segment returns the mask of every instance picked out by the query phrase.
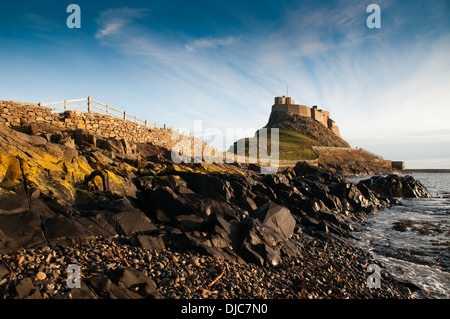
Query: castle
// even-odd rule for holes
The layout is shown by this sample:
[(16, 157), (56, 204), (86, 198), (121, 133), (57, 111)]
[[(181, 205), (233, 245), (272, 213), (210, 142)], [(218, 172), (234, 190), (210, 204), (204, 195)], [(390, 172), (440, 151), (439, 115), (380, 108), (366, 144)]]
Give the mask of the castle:
[(281, 97), (275, 97), (275, 102), (272, 108), (272, 112), (281, 112), (289, 114), (293, 114), (301, 116), (310, 118), (320, 123), (332, 131), (335, 135), (340, 136), (339, 129), (335, 123), (330, 117), (330, 113), (321, 109), (317, 109), (317, 106), (309, 107), (308, 106), (295, 104), (295, 101), (290, 97), (283, 96)]

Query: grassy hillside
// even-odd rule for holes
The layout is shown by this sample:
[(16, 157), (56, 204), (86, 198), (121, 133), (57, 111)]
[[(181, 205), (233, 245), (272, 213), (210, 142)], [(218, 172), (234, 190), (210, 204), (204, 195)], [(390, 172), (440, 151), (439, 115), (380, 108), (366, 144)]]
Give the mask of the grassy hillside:
[(316, 152), (312, 150), (312, 145), (319, 145), (318, 142), (304, 135), (297, 132), (285, 130), (279, 130), (279, 137), (280, 143), (279, 147), (280, 153), (280, 160), (309, 160), (316, 159), (318, 156)]
[[(279, 148), (280, 160), (309, 160), (316, 159), (318, 156), (316, 152), (312, 148), (313, 145), (321, 145), (318, 142), (304, 135), (297, 132), (287, 130), (283, 130), (279, 129)], [(245, 138), (245, 153), (248, 157), (249, 143), (251, 142), (259, 148), (259, 141), (256, 136), (251, 138)], [(269, 129), (268, 134), (268, 138), (269, 142), (267, 146), (270, 150), (270, 141), (271, 135)], [(237, 142), (235, 142), (233, 146), (234, 148), (234, 153), (236, 153), (236, 148)], [(231, 147), (229, 151), (232, 151)]]

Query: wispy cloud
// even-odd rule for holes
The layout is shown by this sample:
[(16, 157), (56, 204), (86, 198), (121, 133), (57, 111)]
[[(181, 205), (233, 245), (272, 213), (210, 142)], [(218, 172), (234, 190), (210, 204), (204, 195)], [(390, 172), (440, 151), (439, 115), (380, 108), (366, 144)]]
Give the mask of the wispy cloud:
[(186, 51), (191, 52), (192, 52), (199, 49), (212, 48), (216, 48), (222, 46), (232, 45), (233, 44), (239, 40), (239, 37), (228, 36), (228, 37), (221, 38), (217, 38), (209, 37), (197, 39), (185, 45), (185, 47)]
[(137, 9), (133, 8), (123, 7), (125, 8), (109, 9), (100, 13), (100, 17), (97, 21), (99, 26), (98, 30), (95, 34), (96, 39), (101, 39), (105, 37), (110, 36), (118, 35), (122, 32), (124, 27), (128, 26), (135, 20), (144, 18), (147, 14), (148, 9), (142, 8)]

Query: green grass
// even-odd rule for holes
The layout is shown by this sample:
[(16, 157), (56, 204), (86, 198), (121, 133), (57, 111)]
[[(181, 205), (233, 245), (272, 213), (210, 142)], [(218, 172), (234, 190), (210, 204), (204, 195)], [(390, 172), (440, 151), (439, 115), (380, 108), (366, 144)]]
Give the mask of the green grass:
[[(279, 130), (279, 148), (280, 160), (311, 160), (317, 158), (317, 154), (312, 150), (312, 145), (320, 145), (318, 142), (302, 134), (293, 131), (285, 130)], [(249, 141), (255, 139), (255, 137), (245, 139), (246, 143), (246, 155), (248, 155), (248, 149)], [(270, 150), (270, 141), (271, 135), (269, 130), (268, 135), (269, 144), (268, 146)]]
[(279, 130), (279, 138), (280, 144), (279, 148), (280, 154), (280, 160), (307, 160), (316, 159), (317, 155), (312, 149), (312, 145), (319, 145), (319, 143), (312, 139), (302, 134), (292, 131), (283, 130)]

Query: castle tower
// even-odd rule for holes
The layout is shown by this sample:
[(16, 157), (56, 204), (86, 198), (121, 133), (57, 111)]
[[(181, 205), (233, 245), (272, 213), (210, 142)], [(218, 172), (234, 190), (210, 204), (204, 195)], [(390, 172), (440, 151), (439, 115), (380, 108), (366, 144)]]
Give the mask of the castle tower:
[(295, 101), (290, 97), (283, 96), (281, 97), (275, 97), (275, 104), (278, 105), (291, 105), (295, 104)]

